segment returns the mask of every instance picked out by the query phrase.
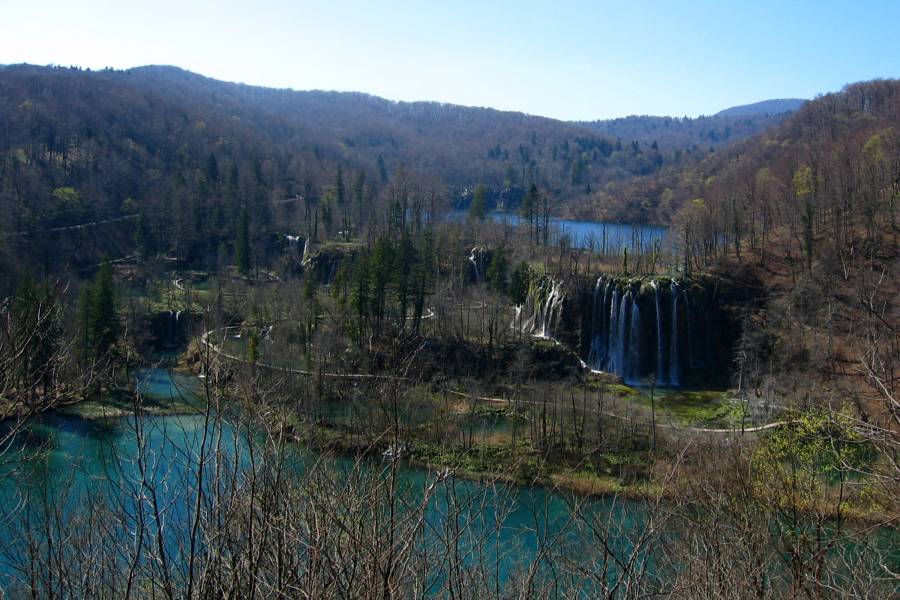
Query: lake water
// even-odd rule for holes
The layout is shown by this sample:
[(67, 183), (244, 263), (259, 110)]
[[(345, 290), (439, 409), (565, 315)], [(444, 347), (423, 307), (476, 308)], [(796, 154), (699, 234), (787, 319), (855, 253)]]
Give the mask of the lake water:
[[(133, 511), (133, 502), (121, 489), (140, 489), (140, 476), (136, 458), (139, 452), (138, 432), (147, 439), (144, 449), (153, 467), (161, 469), (155, 476), (168, 484), (160, 487), (161, 502), (169, 508), (166, 545), (176, 557), (189, 527), (193, 498), (190, 492), (193, 474), (186, 457), (198, 455), (206, 426), (202, 415), (146, 417), (137, 428), (134, 418), (126, 417), (101, 420), (88, 420), (51, 412), (33, 421), (15, 440), (0, 473), (0, 505), (7, 516), (36, 497), (49, 497), (65, 505), (66, 511), (80, 511), (80, 501), (96, 493), (113, 504)], [(572, 513), (571, 497), (540, 487), (494, 486), (463, 480), (447, 480), (427, 505), (425, 531), (441, 532), (450, 498), (472, 508), (464, 509), (464, 517), (471, 520), (478, 535), (467, 543), (469, 550), (497, 559), (501, 581), (537, 556), (540, 538), (560, 533), (561, 545), (575, 556), (584, 556), (593, 545), (584, 535), (568, 529)], [(155, 369), (138, 372), (141, 388), (161, 399), (193, 394), (198, 389), (198, 379)], [(585, 504), (587, 513), (627, 525), (640, 513), (637, 504), (596, 499)], [(221, 448), (230, 465), (239, 467), (246, 459), (250, 442), (226, 424), (221, 430)], [(407, 499), (421, 498), (422, 490), (436, 479), (434, 473), (404, 465), (400, 471), (401, 484)], [(27, 534), (17, 519), (0, 519), (0, 548), (0, 554), (9, 553)], [(291, 465), (299, 478), (322, 457), (297, 446)], [(347, 476), (358, 466), (348, 458), (329, 458), (326, 465), (339, 478)], [(388, 462), (373, 459), (364, 464), (375, 473), (387, 471)], [(0, 575), (8, 574), (8, 555), (0, 563)], [(628, 551), (627, 542), (623, 539), (622, 552)], [(8, 460), (14, 455), (21, 460)]]
[[(558, 242), (563, 236), (567, 236), (571, 245), (582, 248), (588, 248), (593, 240), (594, 250), (600, 252), (605, 248), (605, 254), (619, 254), (626, 247), (633, 253), (640, 249), (644, 254), (650, 252), (656, 242), (664, 242), (668, 232), (668, 228), (660, 226), (642, 225), (572, 220), (566, 219), (550, 218), (551, 241)], [(516, 212), (494, 211), (489, 216), (493, 221), (513, 227), (524, 226), (525, 222)], [(468, 215), (467, 211), (455, 210), (451, 215), (451, 219), (465, 219)]]

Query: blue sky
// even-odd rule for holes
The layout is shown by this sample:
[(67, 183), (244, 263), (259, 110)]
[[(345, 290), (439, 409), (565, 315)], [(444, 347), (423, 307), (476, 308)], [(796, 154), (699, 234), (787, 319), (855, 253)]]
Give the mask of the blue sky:
[(397, 100), (433, 100), (522, 111), (564, 119), (606, 118), (634, 114), (688, 115), (709, 114), (726, 107), (769, 98), (813, 96), (859, 80), (900, 76), (900, 46), (896, 39), (900, 1), (738, 2), (734, 1), (608, 2), (468, 2), (392, 2), (272, 0), (217, 1), (0, 0), (0, 63), (32, 63), (124, 68), (146, 64), (173, 64), (219, 79), (276, 87), (362, 91)]

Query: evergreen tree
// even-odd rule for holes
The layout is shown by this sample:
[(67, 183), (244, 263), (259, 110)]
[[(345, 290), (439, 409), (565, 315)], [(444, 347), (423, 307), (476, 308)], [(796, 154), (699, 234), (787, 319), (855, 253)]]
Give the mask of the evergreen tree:
[(350, 301), (356, 315), (357, 323), (358, 343), (362, 342), (371, 303), (369, 288), (369, 263), (366, 257), (361, 257), (357, 262), (353, 277), (353, 282), (351, 290)]
[(246, 355), (247, 360), (251, 365), (255, 365), (259, 357), (259, 337), (255, 330), (248, 334), (247, 357)]
[(152, 256), (156, 253), (156, 241), (144, 210), (142, 209), (139, 214), (135, 235), (135, 243), (137, 252), (141, 259), (146, 259)]
[(505, 293), (507, 289), (507, 281), (508, 261), (505, 250), (501, 245), (494, 253), (486, 271), (486, 277), (489, 284), (493, 289), (500, 293)]
[(382, 155), (380, 153), (377, 160), (377, 167), (380, 178), (382, 183), (388, 183), (388, 174), (384, 160)]
[(323, 225), (325, 229), (326, 238), (331, 237), (333, 226), (333, 211), (335, 194), (335, 190), (329, 187), (326, 191), (321, 205)]
[(486, 196), (487, 190), (483, 184), (479, 184), (475, 188), (472, 201), (470, 205), (469, 212), (469, 217), (480, 220), (484, 220), (486, 216), (487, 205)]
[(207, 163), (206, 174), (206, 178), (209, 184), (214, 186), (218, 182), (219, 176), (219, 170), (217, 161), (214, 153), (210, 153)]
[(335, 181), (335, 197), (336, 203), (341, 212), (341, 226), (344, 239), (349, 241), (349, 232), (351, 223), (350, 216), (350, 208), (348, 205), (344, 182), (343, 169), (340, 163), (337, 166)]
[(386, 236), (380, 236), (375, 244), (370, 263), (370, 274), (372, 283), (371, 290), (371, 313), (377, 324), (383, 318), (385, 310), (387, 292), (391, 277), (392, 270), (394, 263), (394, 248), (390, 239)]
[(108, 353), (118, 341), (121, 329), (117, 313), (114, 284), (112, 278), (112, 270), (108, 261), (104, 261), (94, 281), (85, 285), (82, 289), (79, 296), (79, 305), (76, 318), (82, 337), (82, 354), (85, 359), (98, 358)]
[(366, 176), (364, 171), (359, 171), (356, 176), (354, 183), (353, 182), (352, 194), (357, 206), (357, 223), (358, 227), (362, 227), (363, 219)]
[(93, 324), (93, 335), (95, 343), (95, 349), (98, 355), (105, 355), (116, 343), (120, 334), (120, 326), (117, 314), (114, 284), (112, 278), (112, 270), (108, 261), (104, 261), (100, 268), (94, 287), (93, 314), (92, 318)]
[(524, 199), (520, 208), (520, 215), (529, 223), (529, 235), (530, 237), (535, 229), (536, 221), (536, 214), (539, 206), (540, 196), (536, 184), (532, 183)]
[(239, 273), (245, 276), (249, 274), (251, 267), (250, 251), (249, 228), (249, 222), (246, 207), (242, 207), (238, 222), (237, 240), (236, 244), (235, 253), (237, 268)]
[(410, 237), (407, 232), (404, 232), (400, 241), (398, 249), (395, 256), (395, 266), (393, 271), (395, 275), (397, 297), (399, 304), (399, 310), (401, 329), (405, 324), (410, 288), (410, 277), (413, 266), (416, 261), (415, 248)]
[(514, 304), (520, 305), (524, 304), (527, 298), (531, 275), (529, 265), (522, 260), (515, 268), (511, 274), (508, 294)]

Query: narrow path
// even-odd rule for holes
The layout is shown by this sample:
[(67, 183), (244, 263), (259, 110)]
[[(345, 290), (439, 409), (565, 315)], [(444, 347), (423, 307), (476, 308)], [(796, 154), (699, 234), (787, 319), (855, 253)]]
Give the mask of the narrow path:
[[(69, 231), (79, 230), (106, 224), (119, 222), (136, 219), (140, 216), (137, 214), (131, 214), (109, 219), (84, 223), (75, 225), (55, 227), (46, 229), (45, 231), (55, 233)], [(4, 238), (24, 236), (28, 236), (32, 232), (24, 231), (14, 231), (2, 235), (0, 238)], [(39, 231), (35, 233), (41, 233)]]
[[(256, 362), (255, 366), (271, 370), (306, 376), (318, 376), (338, 379), (363, 380), (412, 381), (410, 378), (376, 374), (354, 374), (311, 371), (278, 366), (265, 363)], [(756, 433), (781, 427), (788, 423), (787, 421), (778, 421), (759, 426), (740, 428), (705, 428), (677, 425), (673, 423), (658, 423), (657, 427), (678, 431), (712, 434)], [(515, 401), (505, 398), (474, 396), (461, 391), (444, 388), (439, 388), (443, 391), (457, 397), (506, 406), (512, 406), (516, 404), (526, 404), (534, 406), (541, 406), (542, 402), (533, 400), (519, 400)], [(221, 346), (210, 341), (209, 335), (223, 329), (208, 331), (201, 335), (201, 343), (220, 356), (230, 361), (247, 364), (247, 360), (226, 352)], [(587, 413), (599, 415), (622, 420), (630, 420), (633, 418), (592, 408), (583, 408)], [(227, 336), (227, 331), (238, 329), (237, 327), (227, 327), (223, 330)]]

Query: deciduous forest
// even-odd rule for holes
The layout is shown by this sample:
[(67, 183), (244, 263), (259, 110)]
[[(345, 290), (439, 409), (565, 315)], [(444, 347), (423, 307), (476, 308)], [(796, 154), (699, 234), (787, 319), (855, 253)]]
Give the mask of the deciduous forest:
[(0, 67), (0, 419), (0, 597), (63, 598), (751, 598), (890, 598), (900, 591), (900, 363), (898, 251), (900, 184), (900, 80), (867, 80), (807, 101), (772, 101), (698, 118), (631, 117), (609, 121), (567, 122), (525, 114), (428, 102), (395, 102), (363, 94), (272, 89), (222, 82), (169, 66), (108, 70), (15, 65)]

